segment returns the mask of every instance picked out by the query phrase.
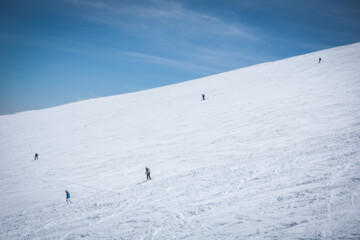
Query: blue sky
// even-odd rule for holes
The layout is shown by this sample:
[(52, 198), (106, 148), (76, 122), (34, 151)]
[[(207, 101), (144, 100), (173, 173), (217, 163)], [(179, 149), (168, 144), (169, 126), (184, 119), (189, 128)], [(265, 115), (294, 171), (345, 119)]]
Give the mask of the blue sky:
[(272, 61), (360, 41), (360, 0), (245, 0), (241, 1), (213, 0), (150, 0), (146, 1), (136, 0), (96, 0), (13, 0), (0, 2), (0, 114), (9, 114), (22, 111), (40, 109), (91, 98), (114, 95), (177, 83), (264, 62)]

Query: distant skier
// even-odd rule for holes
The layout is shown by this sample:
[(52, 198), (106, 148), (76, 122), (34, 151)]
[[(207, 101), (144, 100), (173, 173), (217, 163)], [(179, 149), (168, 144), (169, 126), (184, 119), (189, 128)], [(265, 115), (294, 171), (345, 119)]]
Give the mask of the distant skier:
[(70, 192), (69, 194), (68, 190), (65, 190), (66, 196), (66, 201), (67, 203), (71, 203), (70, 196)]
[(202, 100), (207, 100), (205, 98), (205, 94), (202, 94)]
[(321, 61), (321, 58), (319, 58), (319, 62), (318, 63), (322, 62)]
[(146, 172), (145, 173), (147, 176), (147, 180), (151, 180), (150, 171), (150, 169), (146, 167)]
[(38, 158), (38, 153), (35, 153), (34, 161), (35, 160), (39, 159)]

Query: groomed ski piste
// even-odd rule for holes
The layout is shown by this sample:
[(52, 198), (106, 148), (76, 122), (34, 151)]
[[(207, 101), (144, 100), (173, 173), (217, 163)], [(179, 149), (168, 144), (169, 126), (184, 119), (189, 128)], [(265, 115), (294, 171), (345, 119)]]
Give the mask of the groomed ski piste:
[[(42, 110), (24, 112), (0, 117), (0, 239), (242, 239), (360, 239), (360, 43), (354, 44), (236, 70), (174, 85), (132, 93), (83, 101)], [(152, 180), (146, 182), (145, 167), (150, 167)], [(65, 189), (71, 193), (71, 205), (65, 202)], [(34, 153), (39, 153), (39, 160), (34, 160)], [(202, 101), (201, 93), (206, 95), (206, 100)]]

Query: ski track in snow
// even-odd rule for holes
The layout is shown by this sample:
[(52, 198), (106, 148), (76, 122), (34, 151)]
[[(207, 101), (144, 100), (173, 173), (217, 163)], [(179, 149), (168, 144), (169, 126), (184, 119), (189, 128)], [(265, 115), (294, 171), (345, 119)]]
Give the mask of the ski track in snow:
[[(141, 92), (91, 100), (38, 111), (32, 111), (0, 117), (0, 151), (3, 157), (0, 161), (0, 190), (2, 194), (0, 201), (0, 239), (304, 239), (360, 239), (360, 43), (269, 63), (262, 64), (179, 84)], [(145, 169), (147, 165), (152, 171), (153, 180), (146, 182)], [(65, 189), (70, 190), (72, 203), (65, 203)], [(210, 97), (205, 101), (198, 100), (203, 92)], [(39, 160), (32, 159), (35, 152), (39, 152)], [(316, 63), (319, 56), (323, 59), (320, 65)]]

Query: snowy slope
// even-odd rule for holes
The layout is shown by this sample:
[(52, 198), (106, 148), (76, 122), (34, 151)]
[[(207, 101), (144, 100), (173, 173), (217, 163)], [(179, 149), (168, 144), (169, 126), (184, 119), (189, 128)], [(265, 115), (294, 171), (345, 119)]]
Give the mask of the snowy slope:
[[(262, 64), (170, 86), (128, 94), (89, 100), (38, 111), (31, 111), (0, 117), (0, 239), (360, 239), (360, 43), (273, 62)], [(153, 181), (144, 182), (146, 165), (152, 170)], [(71, 192), (72, 204), (65, 204), (65, 188)], [(35, 152), (39, 152), (39, 160), (33, 161)], [(202, 92), (209, 98), (201, 102)], [(323, 61), (318, 64), (319, 56)]]

